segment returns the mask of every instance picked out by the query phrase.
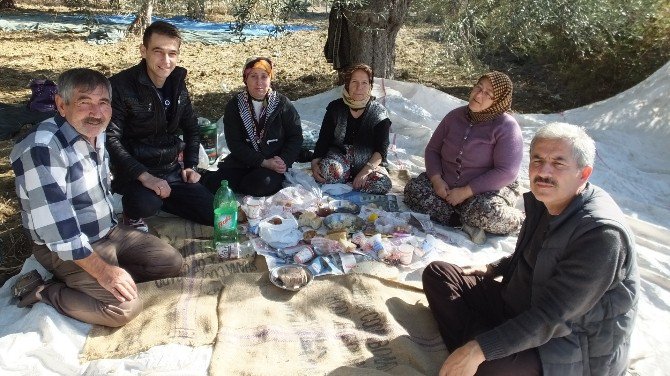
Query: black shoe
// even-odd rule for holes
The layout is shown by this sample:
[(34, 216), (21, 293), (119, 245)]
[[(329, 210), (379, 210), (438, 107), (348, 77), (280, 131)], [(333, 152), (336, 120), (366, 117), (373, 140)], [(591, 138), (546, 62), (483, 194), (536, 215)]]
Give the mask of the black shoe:
[(302, 149), (299, 154), (297, 160), (297, 162), (303, 163), (306, 162), (310, 162), (313, 158), (314, 153), (310, 150), (306, 149)]

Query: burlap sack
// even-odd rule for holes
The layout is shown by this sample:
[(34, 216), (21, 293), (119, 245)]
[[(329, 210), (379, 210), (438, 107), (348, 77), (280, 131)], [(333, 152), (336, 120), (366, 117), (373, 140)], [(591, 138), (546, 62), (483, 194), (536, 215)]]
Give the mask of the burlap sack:
[(436, 375), (446, 356), (446, 350), (421, 288), (365, 275), (351, 275), (320, 277), (298, 292), (284, 291), (271, 284), (266, 273), (257, 273), (230, 275), (223, 278), (224, 288), (219, 301), (219, 328), (214, 347), (210, 369), (210, 375), (358, 375)]
[(119, 328), (112, 328), (96, 325), (90, 331), (80, 357), (82, 361), (104, 358), (121, 358), (147, 350), (156, 345), (175, 343), (196, 346), (212, 344), (217, 333), (218, 323), (216, 308), (221, 287), (221, 277), (235, 273), (244, 273), (268, 270), (263, 257), (254, 257), (222, 262), (211, 248), (212, 228), (195, 224), (179, 218), (165, 218), (155, 217), (148, 221), (151, 230), (167, 241), (181, 252), (185, 260), (184, 268), (180, 277), (166, 279), (138, 284), (138, 291), (144, 306), (142, 313), (127, 325)]

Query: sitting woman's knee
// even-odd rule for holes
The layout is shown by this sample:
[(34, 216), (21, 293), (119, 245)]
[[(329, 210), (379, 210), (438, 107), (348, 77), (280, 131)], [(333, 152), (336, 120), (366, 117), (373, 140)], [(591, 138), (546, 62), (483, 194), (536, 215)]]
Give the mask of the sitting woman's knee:
[(328, 158), (324, 158), (319, 162), (319, 166), (321, 175), (325, 180), (325, 182), (330, 184), (337, 183), (342, 183), (346, 182), (349, 177), (349, 168), (344, 165), (338, 161)]

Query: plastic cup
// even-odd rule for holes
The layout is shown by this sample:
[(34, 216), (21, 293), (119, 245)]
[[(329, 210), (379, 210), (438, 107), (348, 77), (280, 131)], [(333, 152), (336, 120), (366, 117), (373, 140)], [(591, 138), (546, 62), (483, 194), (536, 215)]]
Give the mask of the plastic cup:
[(411, 264), (414, 252), (414, 248), (412, 245), (408, 244), (402, 244), (397, 247), (399, 255), (399, 259), (400, 263), (404, 265), (408, 265)]
[(249, 219), (258, 219), (262, 217), (263, 206), (264, 200), (259, 198), (249, 197), (244, 198), (244, 204), (243, 208)]

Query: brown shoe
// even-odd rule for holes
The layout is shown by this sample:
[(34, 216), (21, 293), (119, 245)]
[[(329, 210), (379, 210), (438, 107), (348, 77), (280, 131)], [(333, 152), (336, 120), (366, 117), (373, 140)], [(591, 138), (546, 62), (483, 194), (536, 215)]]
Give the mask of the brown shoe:
[(53, 283), (49, 281), (44, 284), (39, 285), (29, 292), (22, 297), (17, 303), (17, 307), (21, 308), (30, 307), (34, 304), (42, 300), (42, 293), (44, 289)]
[(37, 270), (33, 270), (29, 272), (20, 276), (18, 280), (14, 285), (12, 289), (13, 295), (20, 300), (21, 299), (41, 285), (44, 285), (44, 281), (40, 274), (39, 274)]
[(18, 299), (17, 306), (20, 308), (31, 306), (35, 303), (42, 300), (42, 296), (41, 292), (45, 289), (46, 286), (52, 283), (51, 281), (45, 282), (37, 270), (33, 270), (21, 276), (20, 276), (18, 280), (13, 286), (12, 290), (14, 297)]

